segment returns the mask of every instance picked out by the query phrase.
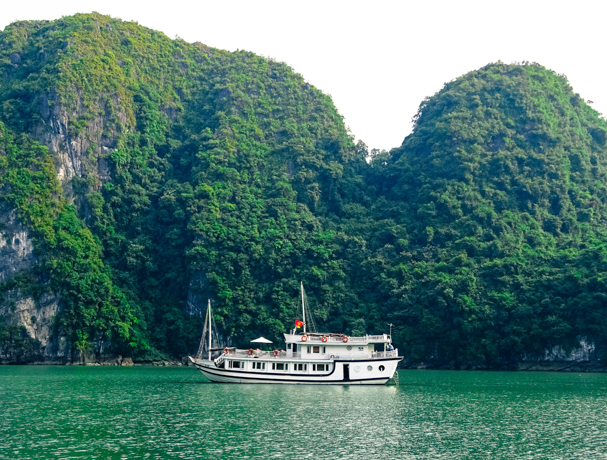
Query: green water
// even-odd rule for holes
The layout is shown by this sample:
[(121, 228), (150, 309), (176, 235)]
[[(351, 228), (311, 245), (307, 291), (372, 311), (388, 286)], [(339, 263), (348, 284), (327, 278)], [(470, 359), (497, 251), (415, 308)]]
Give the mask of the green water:
[(131, 368), (39, 366), (22, 367), (0, 366), (0, 459), (86, 459), (309, 458), (396, 459), (513, 458), (536, 459), (607, 458), (607, 374), (583, 374), (426, 371), (400, 371), (400, 386), (315, 386), (210, 384), (190, 368), (135, 367)]

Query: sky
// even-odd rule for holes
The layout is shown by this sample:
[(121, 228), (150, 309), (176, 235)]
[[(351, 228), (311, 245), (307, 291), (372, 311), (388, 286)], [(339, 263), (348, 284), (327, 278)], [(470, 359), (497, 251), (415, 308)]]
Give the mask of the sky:
[(607, 114), (607, 60), (602, 53), (604, 38), (604, 21), (607, 5), (605, 1), (472, 1), (468, 0), (446, 1), (317, 0), (293, 1), (173, 0), (169, 1), (93, 0), (21, 0), (0, 0), (0, 30), (15, 20), (54, 19), (79, 12), (95, 11), (162, 31), (171, 38), (178, 36), (189, 42), (199, 41), (209, 46), (229, 50), (243, 49), (287, 63), (311, 84), (330, 95), (353, 135), (371, 148), (388, 149), (399, 146), (412, 128), (411, 120), (423, 98), (439, 91), (444, 84), (470, 71), (500, 60), (506, 63), (526, 61), (537, 62), (556, 72), (567, 76), (572, 87), (598, 111)]

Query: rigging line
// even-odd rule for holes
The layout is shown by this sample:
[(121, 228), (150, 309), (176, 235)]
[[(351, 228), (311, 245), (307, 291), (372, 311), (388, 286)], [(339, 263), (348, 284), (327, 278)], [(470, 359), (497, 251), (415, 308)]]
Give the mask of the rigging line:
[(305, 301), (304, 303), (304, 307), (306, 310), (306, 315), (309, 319), (310, 323), (309, 322), (311, 332), (318, 332), (309, 304), (308, 298), (304, 288), (303, 291), (303, 296)]
[(186, 378), (181, 381), (180, 383), (183, 383), (190, 379), (196, 372), (197, 374), (198, 369), (194, 366), (193, 372), (189, 375), (190, 376)]

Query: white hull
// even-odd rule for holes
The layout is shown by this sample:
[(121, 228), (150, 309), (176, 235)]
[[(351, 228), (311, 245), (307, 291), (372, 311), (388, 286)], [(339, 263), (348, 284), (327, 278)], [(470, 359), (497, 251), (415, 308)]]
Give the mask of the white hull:
[(310, 373), (284, 372), (260, 372), (228, 369), (217, 367), (213, 361), (192, 359), (195, 365), (209, 381), (219, 383), (279, 384), (306, 384), (325, 385), (329, 384), (338, 385), (385, 385), (395, 372), (397, 364), (402, 358), (398, 357), (390, 359), (379, 359), (348, 361), (334, 361), (330, 372), (314, 374)]

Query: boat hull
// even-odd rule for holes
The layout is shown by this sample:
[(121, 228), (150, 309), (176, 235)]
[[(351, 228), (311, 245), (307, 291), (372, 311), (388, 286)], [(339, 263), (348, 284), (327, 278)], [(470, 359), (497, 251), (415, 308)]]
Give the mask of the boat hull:
[[(217, 367), (213, 361), (191, 359), (197, 369), (210, 381), (216, 383), (272, 384), (343, 385), (385, 385), (394, 374), (398, 362), (403, 358), (401, 357), (382, 360), (334, 361), (331, 372), (319, 374), (280, 373), (246, 371), (226, 369)], [(379, 371), (381, 365), (384, 369)]]

